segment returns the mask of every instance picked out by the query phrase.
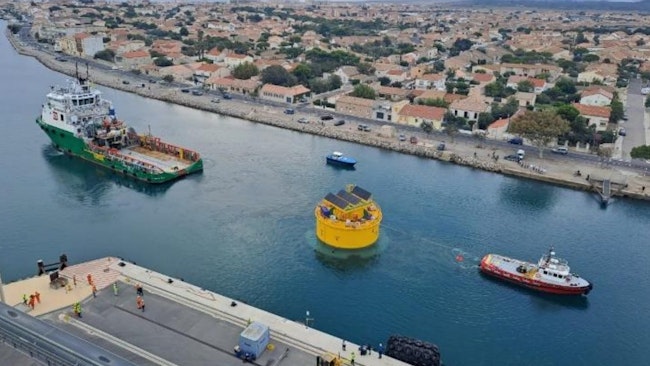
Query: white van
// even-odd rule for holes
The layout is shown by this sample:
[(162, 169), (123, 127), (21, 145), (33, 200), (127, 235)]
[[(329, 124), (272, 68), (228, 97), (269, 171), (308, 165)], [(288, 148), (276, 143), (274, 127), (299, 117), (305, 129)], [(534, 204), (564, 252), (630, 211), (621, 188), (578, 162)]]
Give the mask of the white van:
[(523, 149), (519, 149), (517, 152), (517, 155), (520, 160), (523, 160), (525, 156), (525, 151)]

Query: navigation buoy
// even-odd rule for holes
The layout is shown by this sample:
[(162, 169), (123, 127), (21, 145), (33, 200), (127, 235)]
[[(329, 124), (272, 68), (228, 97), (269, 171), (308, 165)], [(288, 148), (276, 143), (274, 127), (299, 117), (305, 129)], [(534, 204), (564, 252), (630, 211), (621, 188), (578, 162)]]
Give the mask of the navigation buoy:
[(458, 254), (455, 259), (456, 259), (457, 262), (463, 262), (464, 258), (461, 254)]

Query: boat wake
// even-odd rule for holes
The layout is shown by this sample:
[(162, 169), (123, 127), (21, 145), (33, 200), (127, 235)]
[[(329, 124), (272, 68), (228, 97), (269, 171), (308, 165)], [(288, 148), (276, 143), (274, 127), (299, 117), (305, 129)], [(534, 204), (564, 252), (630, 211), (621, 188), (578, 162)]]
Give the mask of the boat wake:
[[(481, 257), (467, 251), (461, 248), (447, 245), (422, 237), (417, 237), (417, 240), (427, 242), (427, 243), (449, 251), (450, 255), (449, 259), (459, 268), (465, 270), (476, 270), (479, 266)], [(406, 236), (413, 236), (413, 235), (402, 230), (390, 227), (382, 223), (382, 229), (387, 229)]]
[(55, 157), (64, 155), (65, 154), (61, 151), (57, 149), (51, 144), (48, 144), (43, 147), (43, 155), (48, 158), (51, 157)]
[(451, 251), (452, 256), (458, 267), (467, 270), (474, 270), (478, 268), (480, 263), (481, 258), (459, 248), (452, 248)]

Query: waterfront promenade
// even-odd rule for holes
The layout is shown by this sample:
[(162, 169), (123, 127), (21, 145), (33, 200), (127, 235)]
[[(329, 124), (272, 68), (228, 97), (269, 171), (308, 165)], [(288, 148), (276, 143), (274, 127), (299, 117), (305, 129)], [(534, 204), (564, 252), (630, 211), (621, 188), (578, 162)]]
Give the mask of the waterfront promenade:
[[(25, 279), (4, 285), (6, 303), (89, 341), (139, 365), (203, 365), (207, 364), (234, 365), (241, 363), (234, 355), (232, 349), (237, 343), (241, 332), (249, 322), (256, 321), (268, 325), (271, 331), (271, 345), (254, 364), (263, 365), (306, 365), (315, 363), (316, 356), (325, 354), (340, 355), (345, 364), (349, 363), (355, 352), (355, 365), (398, 366), (407, 364), (385, 356), (379, 359), (376, 352), (369, 356), (359, 356), (359, 346), (348, 341), (345, 352), (341, 348), (343, 339), (322, 332), (295, 321), (287, 319), (185, 282), (115, 257), (107, 257), (70, 266), (60, 272), (69, 282), (69, 288), (50, 288), (48, 275)], [(33, 309), (23, 304), (22, 294), (30, 294), (39, 291), (41, 301)], [(135, 284), (143, 286), (146, 311), (140, 311), (136, 306)], [(72, 305), (77, 302), (82, 304), (82, 318), (77, 318), (72, 311)], [(98, 291), (95, 297), (87, 280), (89, 273)], [(117, 283), (117, 294), (114, 293), (113, 283)]]
[[(101, 69), (90, 65), (89, 70), (92, 82), (139, 95), (202, 110), (231, 116), (278, 127), (361, 144), (432, 159), (436, 159), (492, 172), (546, 182), (581, 190), (592, 190), (592, 185), (584, 178), (587, 176), (610, 180), (621, 183), (622, 189), (613, 192), (614, 195), (646, 200), (650, 200), (650, 190), (643, 189), (650, 186), (650, 167), (644, 171), (628, 168), (624, 165), (617, 165), (604, 161), (596, 165), (586, 161), (563, 159), (546, 152), (544, 158), (539, 158), (534, 154), (529, 153), (524, 164), (504, 160), (503, 157), (514, 153), (517, 145), (496, 147), (471, 139), (452, 139), (447, 136), (423, 135), (416, 144), (398, 140), (395, 136), (385, 136), (376, 132), (370, 133), (360, 131), (350, 124), (340, 127), (321, 123), (315, 115), (298, 113), (291, 115), (283, 114), (284, 108), (263, 104), (257, 104), (251, 101), (232, 99), (213, 103), (210, 95), (195, 96), (161, 83), (142, 84), (142, 79), (121, 71)], [(72, 76), (76, 73), (75, 63), (57, 61), (52, 54), (32, 48), (6, 31), (6, 35), (16, 51), (23, 55), (34, 57), (45, 66), (55, 71)], [(437, 151), (436, 147), (444, 139), (446, 146), (445, 151)], [(310, 123), (298, 123), (299, 118), (306, 118)], [(581, 176), (574, 175), (575, 171), (581, 171)], [(81, 72), (85, 74), (85, 67), (81, 67)]]

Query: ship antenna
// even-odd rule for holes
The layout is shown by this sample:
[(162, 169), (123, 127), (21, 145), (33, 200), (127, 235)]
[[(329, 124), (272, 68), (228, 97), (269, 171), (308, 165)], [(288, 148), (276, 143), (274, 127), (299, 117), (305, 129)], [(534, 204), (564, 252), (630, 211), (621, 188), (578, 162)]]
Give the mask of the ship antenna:
[(86, 64), (86, 80), (89, 80), (89, 65), (87, 61)]

